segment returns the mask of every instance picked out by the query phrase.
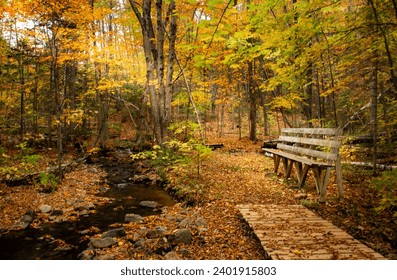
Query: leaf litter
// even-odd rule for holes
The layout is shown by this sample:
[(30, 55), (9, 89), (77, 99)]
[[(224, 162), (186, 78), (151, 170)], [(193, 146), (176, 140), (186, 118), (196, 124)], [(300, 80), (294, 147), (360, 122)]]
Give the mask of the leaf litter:
[[(126, 236), (116, 238), (116, 244), (108, 248), (95, 249), (96, 259), (164, 259), (170, 251), (175, 252), (179, 259), (227, 259), (231, 260), (246, 259), (266, 259), (267, 255), (256, 236), (243, 219), (236, 206), (240, 204), (302, 204), (347, 232), (368, 246), (392, 260), (397, 258), (396, 234), (397, 230), (396, 222), (388, 213), (375, 213), (376, 194), (366, 186), (358, 186), (345, 180), (344, 185), (346, 197), (345, 201), (339, 201), (335, 182), (331, 182), (327, 192), (327, 203), (317, 203), (317, 194), (310, 174), (305, 189), (292, 188), (282, 179), (281, 174), (273, 174), (273, 161), (261, 154), (259, 145), (245, 139), (239, 140), (231, 136), (216, 139), (212, 139), (213, 143), (224, 143), (224, 148), (216, 150), (203, 164), (198, 179), (182, 168), (175, 168), (167, 173), (170, 182), (176, 184), (168, 188), (178, 197), (178, 188), (186, 192), (191, 192), (188, 200), (183, 200), (171, 207), (164, 207), (160, 215), (145, 217), (142, 222), (134, 223), (114, 224), (113, 227), (125, 227)], [(40, 205), (47, 204), (62, 210), (64, 219), (71, 220), (76, 218), (74, 207), (80, 202), (107, 203), (106, 199), (95, 195), (100, 187), (106, 187), (103, 178), (107, 175), (100, 167), (82, 163), (78, 168), (65, 175), (65, 179), (54, 193), (46, 194), (38, 193), (34, 186), (8, 187), (0, 184), (0, 231), (7, 231), (17, 222), (27, 209), (37, 210)], [(188, 219), (193, 221), (202, 218), (206, 226), (191, 226), (192, 243), (180, 244), (172, 244), (168, 241), (180, 227), (181, 220)], [(32, 224), (48, 221), (48, 214), (38, 213), (39, 217)], [(160, 225), (164, 229), (152, 239), (147, 237), (149, 231), (157, 230)], [(99, 232), (93, 228), (85, 238), (100, 236)], [(196, 185), (184, 187), (183, 182), (188, 183), (192, 175)], [(299, 248), (290, 248), (296, 255), (302, 254)], [(139, 239), (146, 241), (144, 246), (137, 246)], [(296, 196), (304, 192), (305, 196)]]

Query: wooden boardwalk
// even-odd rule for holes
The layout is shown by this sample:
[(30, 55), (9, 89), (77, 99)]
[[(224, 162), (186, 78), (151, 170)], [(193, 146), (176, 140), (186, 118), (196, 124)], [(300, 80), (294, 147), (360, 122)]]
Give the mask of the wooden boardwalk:
[(256, 234), (269, 257), (275, 260), (328, 260), (332, 259), (345, 260), (364, 260), (368, 259), (377, 260), (386, 260), (383, 256), (363, 244), (348, 234), (331, 223), (321, 218), (306, 208), (300, 205), (237, 205), (239, 210)]

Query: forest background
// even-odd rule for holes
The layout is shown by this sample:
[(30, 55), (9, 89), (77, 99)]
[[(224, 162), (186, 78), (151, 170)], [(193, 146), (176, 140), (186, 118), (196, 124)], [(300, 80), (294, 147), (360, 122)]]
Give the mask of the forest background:
[(170, 125), (179, 122), (193, 121), (204, 128), (207, 121), (216, 119), (218, 123), (217, 131), (222, 135), (226, 117), (243, 135), (247, 130), (250, 139), (255, 141), (260, 137), (278, 133), (280, 127), (291, 126), (340, 127), (348, 134), (382, 134), (384, 141), (391, 143), (396, 120), (396, 98), (397, 84), (395, 58), (396, 49), (395, 38), (397, 15), (396, 1), (197, 1), (192, 0), (180, 1), (68, 1), (2, 0), (1, 5), (0, 69), (1, 75), (0, 99), (2, 143), (7, 143), (7, 138), (18, 134), (21, 142), (33, 137), (56, 138), (59, 154), (74, 139), (87, 139), (94, 136), (94, 142), (81, 142), (86, 146), (104, 146), (108, 137), (120, 130), (120, 120), (113, 121), (112, 117), (124, 110), (121, 121), (131, 120), (137, 133), (137, 141), (148, 139), (160, 145), (171, 136)]
[(217, 131), (222, 135), (226, 117), (242, 136), (247, 130), (250, 139), (256, 141), (259, 137), (278, 133), (280, 127), (291, 126), (340, 127), (348, 134), (371, 134), (377, 144), (378, 133), (390, 147), (396, 120), (396, 98), (397, 84), (395, 59), (396, 47), (395, 41), (397, 6), (395, 1), (195, 1), (191, 0), (181, 1), (66, 1), (2, 0), (0, 8), (1, 19), (0, 54), (0, 97), (2, 144), (18, 135), (21, 142), (37, 137), (45, 137), (49, 143), (55, 141), (60, 155), (68, 144), (77, 139), (95, 138), (93, 142), (81, 141), (85, 147), (104, 146), (108, 137), (120, 131), (120, 118), (115, 122), (113, 117), (122, 111), (121, 121), (131, 120), (137, 133), (136, 138), (139, 143), (150, 140), (160, 145), (171, 136), (170, 124), (192, 121), (204, 128), (207, 121), (216, 119), (218, 123)]

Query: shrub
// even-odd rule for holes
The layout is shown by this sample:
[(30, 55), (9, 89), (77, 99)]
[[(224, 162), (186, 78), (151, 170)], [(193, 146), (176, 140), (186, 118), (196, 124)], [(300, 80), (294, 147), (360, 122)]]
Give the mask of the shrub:
[(379, 206), (375, 209), (378, 211), (388, 211), (392, 213), (396, 219), (397, 217), (397, 169), (393, 169), (395, 170), (387, 171), (383, 172), (381, 176), (377, 177), (372, 180), (371, 185), (378, 190), (380, 198)]
[(33, 155), (24, 155), (22, 158), (23, 162), (27, 163), (26, 164), (35, 166), (39, 163), (38, 162), (41, 158), (41, 156), (36, 154), (31, 154)]
[(201, 174), (202, 162), (211, 155), (212, 150), (206, 145), (202, 141), (199, 137), (198, 125), (190, 122), (181, 122), (168, 128), (173, 131), (174, 138), (160, 146), (154, 145), (151, 150), (132, 155), (133, 160), (142, 159), (150, 161), (151, 165), (155, 168), (157, 172), (164, 180), (168, 182), (167, 189), (174, 192), (178, 197), (183, 198), (188, 202), (193, 202), (202, 192), (201, 186), (199, 182)]
[(40, 173), (39, 177), (40, 181), (40, 190), (41, 192), (52, 193), (56, 191), (58, 187), (58, 181), (55, 175), (43, 172), (44, 173)]

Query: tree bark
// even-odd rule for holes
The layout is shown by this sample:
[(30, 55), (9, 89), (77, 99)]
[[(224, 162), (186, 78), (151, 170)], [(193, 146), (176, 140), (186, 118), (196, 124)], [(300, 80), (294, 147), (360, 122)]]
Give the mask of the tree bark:
[(372, 67), (371, 79), (370, 83), (371, 103), (371, 121), (372, 127), (373, 149), (373, 173), (376, 174), (377, 170), (376, 168), (377, 164), (377, 147), (378, 121), (378, 116), (377, 112), (378, 100), (377, 102), (378, 96), (378, 89), (377, 91), (378, 83), (378, 67), (376, 59), (377, 59), (376, 54), (375, 56), (375, 60)]
[(247, 93), (249, 98), (250, 106), (249, 116), (250, 126), (250, 134), (249, 139), (252, 141), (257, 141), (257, 124), (256, 126), (257, 116), (256, 92), (254, 89), (254, 83), (253, 74), (254, 76), (253, 62), (251, 61), (249, 62), (248, 63), (248, 76)]
[[(156, 144), (162, 145), (167, 135), (167, 128), (171, 120), (172, 114), (172, 109), (171, 105), (172, 97), (172, 79), (175, 60), (175, 47), (177, 26), (175, 13), (176, 7), (174, 0), (170, 0), (165, 18), (163, 17), (164, 13), (164, 2), (160, 0), (156, 0), (155, 6), (156, 16), (152, 17), (152, 7), (153, 2), (150, 0), (143, 0), (141, 12), (133, 0), (129, 0), (130, 5), (142, 29), (143, 43), (146, 65), (146, 92), (149, 96), (151, 117)], [(167, 66), (165, 67), (166, 62), (165, 45), (168, 41)], [(152, 20), (155, 19), (157, 27), (155, 31)]]
[[(385, 49), (389, 67), (390, 82), (391, 82), (395, 97), (397, 97), (397, 77), (394, 68), (394, 61), (390, 47), (388, 37), (386, 31), (386, 29), (381, 25), (382, 23), (378, 12), (374, 2), (373, 0), (369, 0), (374, 16), (375, 22), (376, 22), (376, 26), (380, 26), (378, 31), (380, 31), (382, 36)], [(394, 8), (396, 6), (395, 1), (393, 1)], [(396, 14), (397, 16), (397, 12), (396, 10)]]
[(311, 121), (313, 117), (313, 84), (312, 86), (313, 80), (313, 65), (311, 62), (308, 67), (308, 70), (306, 76), (307, 84), (304, 88), (305, 93), (305, 97), (303, 107), (304, 114), (309, 125), (309, 126), (313, 126), (312, 125)]

